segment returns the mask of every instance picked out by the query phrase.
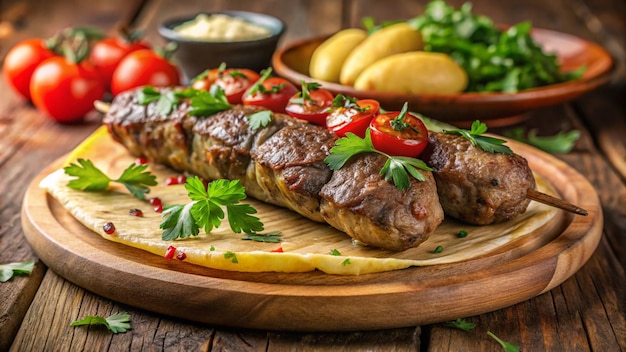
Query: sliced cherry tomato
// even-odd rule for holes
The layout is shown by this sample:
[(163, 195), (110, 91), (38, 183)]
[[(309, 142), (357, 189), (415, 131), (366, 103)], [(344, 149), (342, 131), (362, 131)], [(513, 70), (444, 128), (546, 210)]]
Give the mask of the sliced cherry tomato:
[(87, 63), (78, 64), (60, 56), (56, 56), (47, 59), (40, 64), (33, 73), (30, 84), (30, 88), (33, 104), (58, 122), (68, 123), (82, 120), (85, 114), (93, 109), (93, 103), (104, 95), (104, 89), (100, 76), (96, 70)]
[(426, 147), (428, 143), (428, 132), (426, 127), (420, 118), (408, 112), (406, 103), (401, 111), (389, 112), (377, 115), (370, 123), (372, 145), (378, 150), (393, 156), (397, 156), (418, 157)]
[(142, 41), (136, 41), (132, 42), (122, 38), (109, 37), (101, 40), (94, 44), (89, 55), (89, 60), (98, 71), (102, 77), (103, 83), (107, 89), (110, 89), (112, 79), (114, 71), (125, 56), (134, 51), (145, 49), (150, 49), (150, 44)]
[(371, 120), (380, 112), (380, 105), (378, 101), (370, 99), (357, 100), (340, 95), (338, 95), (333, 102), (333, 106), (331, 111), (326, 120), (327, 128), (341, 137), (345, 136), (349, 132), (353, 133), (363, 139)]
[(201, 90), (210, 90), (210, 86), (213, 84), (219, 85), (223, 89), (230, 104), (241, 104), (243, 95), (250, 87), (260, 79), (260, 75), (253, 70), (241, 68), (225, 68), (225, 66), (220, 66), (220, 68), (206, 71), (194, 80), (192, 84), (193, 88)]
[(322, 89), (318, 83), (315, 82), (303, 83), (301, 92), (295, 94), (289, 101), (285, 109), (290, 116), (308, 121), (312, 123), (326, 127), (326, 119), (329, 114), (329, 108), (331, 107), (334, 97), (332, 93), (326, 89)]
[(55, 56), (54, 52), (47, 48), (44, 40), (36, 38), (24, 40), (16, 44), (7, 54), (4, 59), (3, 69), (3, 73), (5, 80), (14, 91), (24, 98), (29, 100), (31, 99), (30, 88), (30, 82), (34, 71), (40, 63), (49, 58)]
[(111, 85), (111, 92), (116, 95), (123, 91), (138, 87), (147, 85), (159, 87), (180, 85), (180, 73), (177, 67), (166, 58), (149, 49), (141, 49), (133, 52), (124, 57), (115, 70), (113, 74)]
[(285, 113), (285, 108), (292, 96), (298, 92), (298, 89), (291, 83), (283, 78), (273, 77), (268, 77), (272, 70), (270, 69), (264, 71), (262, 77), (244, 93), (242, 100), (244, 105), (251, 105), (260, 106), (277, 113)]

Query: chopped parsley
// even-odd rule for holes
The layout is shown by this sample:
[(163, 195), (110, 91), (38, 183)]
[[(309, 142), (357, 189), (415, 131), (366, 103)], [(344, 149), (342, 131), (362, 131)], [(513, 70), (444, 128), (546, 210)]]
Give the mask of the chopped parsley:
[(149, 193), (149, 186), (153, 186), (157, 185), (156, 177), (148, 171), (145, 171), (148, 165), (146, 164), (140, 165), (132, 164), (122, 172), (119, 178), (113, 179), (106, 175), (100, 170), (89, 160), (78, 158), (77, 163), (72, 163), (64, 168), (64, 172), (70, 176), (78, 177), (69, 181), (67, 186), (75, 190), (90, 191), (106, 191), (111, 182), (116, 182), (125, 186), (133, 196), (141, 200), (145, 200), (145, 194)]
[(119, 312), (106, 318), (98, 316), (87, 316), (81, 320), (78, 320), (71, 323), (70, 326), (99, 325), (104, 325), (109, 330), (114, 333), (123, 333), (130, 329), (131, 329), (130, 320), (130, 315), (126, 312)]
[(268, 110), (262, 110), (247, 116), (250, 128), (253, 130), (257, 130), (261, 127), (266, 127), (272, 119), (273, 115), (272, 111)]
[(137, 100), (140, 104), (145, 105), (155, 102), (157, 103), (156, 108), (159, 113), (165, 115), (169, 115), (179, 106), (183, 99), (190, 99), (190, 105), (189, 114), (193, 116), (209, 116), (221, 111), (227, 110), (232, 107), (228, 101), (225, 93), (221, 87), (217, 85), (212, 85), (209, 91), (190, 88), (179, 90), (160, 91), (150, 86), (145, 87), (137, 92)]
[(425, 178), (418, 169), (429, 171), (433, 170), (419, 159), (401, 156), (391, 156), (375, 149), (371, 141), (370, 129), (367, 128), (365, 138), (361, 138), (352, 133), (348, 133), (337, 141), (335, 146), (331, 148), (330, 153), (324, 160), (331, 170), (338, 170), (352, 157), (357, 154), (370, 152), (380, 154), (387, 157), (387, 161), (381, 169), (380, 173), (387, 181), (392, 180), (395, 186), (399, 189), (405, 189), (410, 187), (410, 176), (420, 181), (425, 181)]
[(34, 261), (26, 261), (24, 262), (16, 262), (5, 264), (0, 264), (0, 282), (6, 282), (11, 279), (15, 275), (30, 275), (34, 267)]
[(448, 130), (444, 130), (444, 133), (453, 134), (458, 134), (470, 141), (473, 145), (478, 147), (487, 152), (494, 153), (500, 153), (508, 155), (512, 155), (513, 153), (509, 147), (505, 145), (506, 141), (501, 139), (481, 135), (487, 131), (487, 125), (477, 120), (472, 123), (470, 130), (460, 129)]

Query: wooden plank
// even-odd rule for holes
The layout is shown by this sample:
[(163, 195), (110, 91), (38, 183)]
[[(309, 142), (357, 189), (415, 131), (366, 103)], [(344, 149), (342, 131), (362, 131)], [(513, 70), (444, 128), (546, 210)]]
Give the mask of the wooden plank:
[[(21, 277), (0, 285), (0, 332), (0, 350), (7, 350), (11, 343), (46, 271), (45, 265), (38, 261), (22, 235), (18, 214), (26, 186), (35, 175), (38, 168), (70, 150), (99, 124), (100, 115), (94, 112), (87, 117), (87, 122), (81, 125), (63, 126), (56, 124), (35, 110), (32, 105), (17, 97), (2, 78), (0, 82), (0, 165), (0, 191), (2, 195), (0, 217), (4, 221), (0, 226), (0, 263), (36, 260), (35, 272), (28, 278)], [(28, 0), (17, 2), (0, 2), (0, 57), (4, 57), (8, 50), (19, 41), (31, 37), (49, 37), (66, 26), (90, 24), (105, 29), (111, 28), (121, 19), (131, 16), (129, 10), (134, 2), (120, 0), (103, 2), (66, 1), (60, 5), (54, 2), (34, 0)]]

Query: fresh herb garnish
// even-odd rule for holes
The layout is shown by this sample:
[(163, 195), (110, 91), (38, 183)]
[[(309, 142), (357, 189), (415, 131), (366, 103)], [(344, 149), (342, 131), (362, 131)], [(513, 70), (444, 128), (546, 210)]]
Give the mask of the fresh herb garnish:
[(281, 239), (281, 235), (280, 231), (275, 231), (264, 234), (260, 233), (253, 232), (255, 233), (246, 233), (242, 239), (243, 240), (251, 240), (256, 242), (273, 243), (279, 243)]
[(347, 258), (341, 263), (345, 266), (351, 264), (350, 258)]
[(497, 341), (504, 349), (505, 352), (519, 352), (520, 350), (518, 346), (514, 344), (504, 341), (499, 338), (494, 334), (490, 331), (487, 331), (487, 335), (491, 337)]
[(106, 318), (98, 316), (87, 316), (81, 320), (73, 321), (70, 326), (97, 325), (104, 325), (109, 330), (114, 333), (123, 333), (130, 329), (131, 329), (130, 320), (130, 315), (125, 312), (119, 312)]
[(0, 264), (0, 282), (6, 282), (11, 279), (15, 275), (30, 275), (34, 267), (34, 261), (26, 261), (24, 262), (16, 262), (5, 264)]
[(536, 136), (537, 130), (533, 129), (528, 132), (527, 136), (525, 136), (525, 130), (522, 126), (517, 128), (502, 132), (505, 136), (528, 144), (536, 147), (550, 153), (568, 153), (572, 150), (580, 136), (580, 132), (577, 130), (572, 130), (568, 132), (560, 132), (551, 136)]
[(220, 226), (225, 215), (222, 207), (226, 208), (230, 227), (236, 233), (244, 232), (249, 233), (255, 233), (263, 230), (263, 225), (257, 217), (250, 215), (257, 212), (251, 205), (239, 203), (246, 198), (245, 191), (239, 180), (228, 180), (220, 179), (212, 181), (206, 189), (199, 177), (195, 176), (187, 179), (185, 187), (192, 202), (182, 205), (171, 205), (165, 206), (162, 214), (164, 218), (159, 227), (164, 230), (162, 240), (171, 240), (193, 236), (198, 236), (199, 228), (203, 228), (207, 234), (213, 229)]
[(249, 122), (249, 126), (252, 130), (256, 130), (262, 127), (266, 127), (272, 119), (273, 115), (272, 111), (268, 110), (262, 110), (247, 116)]
[(226, 259), (230, 259), (232, 263), (238, 264), (238, 260), (235, 253), (230, 251), (226, 251), (228, 252), (225, 252), (224, 257)]
[(209, 91), (188, 88), (183, 90), (172, 91), (172, 90), (162, 92), (150, 86), (145, 87), (141, 90), (137, 92), (137, 99), (140, 104), (147, 105), (153, 102), (157, 102), (156, 108), (159, 113), (165, 115), (171, 114), (173, 110), (177, 108), (183, 99), (191, 99), (189, 114), (195, 116), (209, 116), (218, 112), (226, 110), (232, 107), (228, 101), (225, 93), (221, 87), (217, 85), (212, 85)]
[(387, 160), (380, 172), (388, 182), (390, 178), (399, 190), (405, 189), (410, 186), (410, 175), (419, 181), (425, 181), (425, 178), (418, 169), (429, 171), (433, 170), (421, 160), (414, 158), (399, 156), (391, 156), (374, 148), (371, 141), (370, 129), (367, 128), (365, 138), (361, 138), (352, 133), (348, 133), (337, 141), (335, 146), (331, 148), (330, 153), (324, 160), (331, 170), (338, 170), (352, 157), (357, 154), (370, 152), (380, 154), (386, 156)]
[(254, 84), (250, 89), (248, 95), (252, 96), (258, 93), (263, 94), (268, 94), (277, 93), (284, 88), (287, 84), (283, 84), (273, 85), (269, 90), (262, 84), (270, 77), (272, 72), (272, 68), (271, 67), (261, 71), (261, 76)]
[(133, 163), (123, 171), (119, 178), (113, 179), (106, 175), (100, 170), (89, 160), (77, 159), (78, 164), (72, 163), (63, 170), (68, 175), (78, 177), (69, 181), (67, 186), (75, 190), (90, 191), (106, 191), (111, 182), (116, 182), (125, 186), (133, 196), (141, 200), (145, 200), (145, 194), (149, 193), (149, 186), (153, 186), (157, 185), (156, 177), (148, 171), (145, 171), (148, 165), (147, 164), (139, 165)]
[(558, 83), (578, 78), (585, 70), (584, 66), (572, 72), (562, 72), (556, 55), (544, 53), (541, 48), (533, 39), (531, 35), (532, 26), (527, 21), (517, 24), (504, 31), (497, 29), (492, 20), (484, 16), (473, 14), (471, 2), (464, 3), (458, 10), (442, 0), (434, 0), (427, 5), (423, 14), (407, 21), (411, 25), (422, 33), (425, 51), (447, 53), (467, 72), (469, 80), (467, 91), (488, 91), (515, 92), (530, 88)]
[(458, 318), (454, 321), (450, 321), (445, 323), (444, 325), (450, 327), (466, 331), (469, 331), (475, 328), (476, 324), (469, 322), (465, 321), (464, 319)]
[(465, 230), (460, 230), (457, 235), (460, 238), (464, 238), (468, 236), (468, 232)]
[(224, 91), (219, 85), (212, 85), (209, 91), (201, 90), (195, 90), (194, 94), (190, 96), (191, 100), (191, 107), (189, 110), (189, 114), (193, 116), (209, 116), (221, 111), (227, 110), (232, 107), (228, 101)]
[(459, 129), (451, 130), (444, 130), (444, 133), (455, 134), (459, 134), (471, 142), (475, 146), (479, 147), (486, 152), (495, 153), (500, 153), (508, 155), (512, 155), (513, 153), (509, 147), (503, 144), (507, 142), (504, 140), (492, 137), (485, 136), (481, 135), (487, 131), (487, 125), (477, 120), (472, 123), (470, 130)]
[(312, 101), (310, 94), (311, 91), (319, 90), (321, 88), (321, 84), (314, 82), (306, 82), (303, 80), (301, 80), (301, 91), (299, 92), (293, 97), (289, 100), (289, 104), (290, 103), (301, 105), (305, 105), (307, 101)]
[(443, 246), (437, 246), (433, 251), (433, 253), (442, 253), (444, 249)]
[(370, 108), (369, 106), (362, 107), (357, 104), (358, 99), (341, 94), (337, 94), (333, 100), (331, 104), (331, 108), (337, 108), (354, 109), (360, 112), (364, 112)]
[(331, 255), (336, 256), (340, 256), (341, 254), (337, 249), (333, 249), (328, 253)]

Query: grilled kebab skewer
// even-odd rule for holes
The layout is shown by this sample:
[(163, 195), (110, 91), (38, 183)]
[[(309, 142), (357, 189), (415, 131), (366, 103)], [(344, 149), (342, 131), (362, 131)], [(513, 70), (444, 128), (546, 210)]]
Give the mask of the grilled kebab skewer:
[(260, 200), (288, 208), (314, 221), (325, 222), (366, 244), (391, 250), (401, 250), (416, 246), (426, 240), (443, 219), (443, 213), (471, 224), (487, 224), (509, 220), (525, 211), (532, 196), (547, 196), (535, 190), (534, 177), (525, 159), (520, 156), (487, 153), (475, 147), (462, 137), (440, 133), (432, 133), (422, 159), (434, 169), (433, 173), (423, 172), (426, 182), (411, 180), (411, 188), (401, 191), (378, 175), (385, 158), (375, 154), (360, 154), (353, 158), (341, 169), (333, 172), (323, 162), (338, 137), (324, 128), (275, 113), (271, 124), (258, 130), (250, 129), (246, 116), (256, 112), (256, 108), (238, 106), (207, 118), (188, 116), (188, 103), (182, 102), (169, 116), (159, 114), (154, 103), (144, 106), (137, 101), (135, 90), (116, 96), (104, 119), (112, 137), (126, 147), (131, 154), (209, 179), (225, 178), (241, 180), (249, 195)]
[(336, 135), (325, 128), (298, 120), (282, 114), (274, 114), (269, 125), (255, 130), (250, 127), (247, 116), (260, 110), (254, 107), (238, 106), (207, 118), (188, 115), (189, 103), (183, 100), (169, 115), (160, 114), (155, 102), (142, 106), (137, 99), (137, 91), (133, 90), (117, 95), (103, 120), (113, 138), (127, 148), (132, 155), (195, 174), (208, 180), (224, 178), (240, 180), (250, 197), (288, 208), (312, 220), (327, 223), (357, 240), (373, 246), (395, 251), (417, 246), (429, 237), (443, 220), (444, 214), (438, 198), (435, 182), (431, 172), (422, 171), (426, 181), (422, 182), (412, 179), (410, 189), (400, 190), (378, 174), (385, 161), (385, 157), (372, 153), (356, 155), (343, 168), (334, 172), (323, 162), (337, 139)]

